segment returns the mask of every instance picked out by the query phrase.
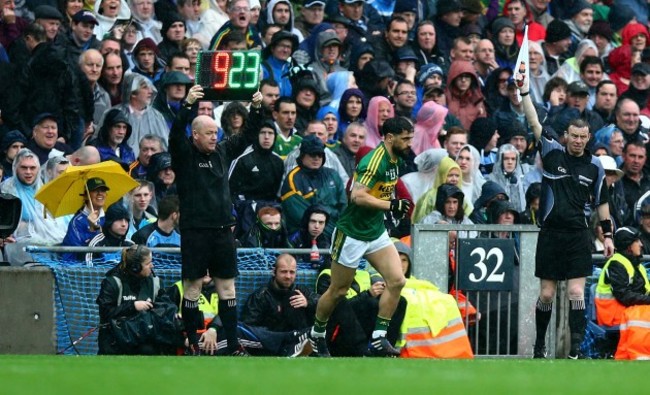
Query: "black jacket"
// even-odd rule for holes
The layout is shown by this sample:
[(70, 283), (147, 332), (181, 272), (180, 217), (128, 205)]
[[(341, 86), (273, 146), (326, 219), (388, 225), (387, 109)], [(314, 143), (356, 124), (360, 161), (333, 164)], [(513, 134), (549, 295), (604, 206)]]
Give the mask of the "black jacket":
[(233, 162), (229, 172), (229, 185), (233, 200), (258, 200), (275, 201), (278, 199), (278, 195), (283, 178), (284, 168), (284, 163), (279, 155), (270, 150), (262, 149), (256, 142), (250, 146)]
[(618, 302), (627, 307), (638, 305), (650, 305), (650, 295), (646, 294), (644, 280), (639, 270), (646, 270), (644, 266), (639, 262), (641, 260), (628, 257), (635, 268), (635, 271), (631, 283), (627, 272), (624, 266), (616, 260), (612, 260), (609, 264), (605, 277), (605, 282), (611, 284), (613, 295)]
[[(168, 301), (161, 287), (158, 292), (154, 292), (154, 275), (145, 278), (137, 277), (128, 273), (117, 266), (107, 272), (106, 276), (102, 281), (99, 294), (96, 301), (99, 307), (100, 326), (98, 340), (99, 354), (139, 354), (158, 353), (155, 348), (145, 346), (135, 349), (129, 349), (118, 344), (113, 330), (109, 325), (112, 320), (135, 317), (142, 313), (137, 311), (135, 307), (135, 302), (149, 299), (156, 303)], [(118, 305), (119, 287), (114, 277), (118, 278), (122, 285), (122, 300)]]
[(72, 134), (80, 130), (79, 99), (74, 72), (66, 62), (64, 51), (48, 43), (41, 43), (33, 50), (32, 55), (20, 77), (20, 95), (22, 122), (22, 130), (31, 134), (32, 122), (36, 115), (46, 112), (52, 113), (57, 117), (59, 126), (59, 136), (70, 142)]
[(218, 228), (230, 227), (236, 223), (232, 213), (232, 204), (228, 179), (228, 170), (233, 159), (240, 155), (244, 148), (257, 138), (260, 127), (260, 110), (251, 108), (249, 123), (244, 131), (243, 135), (232, 136), (220, 142), (214, 152), (207, 154), (200, 152), (186, 135), (186, 127), (192, 110), (186, 108), (182, 108), (174, 121), (169, 137), (169, 151), (172, 157), (172, 167), (176, 176), (176, 184), (180, 202), (180, 229), (201, 228)]
[[(263, 327), (271, 331), (278, 332), (284, 332), (305, 329), (313, 324), (313, 319), (319, 296), (308, 288), (294, 285), (288, 289), (278, 289), (275, 285), (274, 279), (272, 277), (267, 285), (257, 290), (249, 296), (242, 315), (242, 321), (249, 325)], [(309, 305), (305, 308), (293, 308), (290, 303), (289, 298), (298, 293), (295, 291), (300, 291), (307, 299)]]

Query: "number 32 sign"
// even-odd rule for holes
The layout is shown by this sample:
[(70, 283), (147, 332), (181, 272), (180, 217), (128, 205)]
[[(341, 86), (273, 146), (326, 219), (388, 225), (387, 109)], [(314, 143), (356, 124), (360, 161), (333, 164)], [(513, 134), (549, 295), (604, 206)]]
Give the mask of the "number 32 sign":
[(513, 287), (514, 253), (515, 244), (513, 239), (460, 239), (457, 264), (458, 276), (458, 289), (464, 290), (487, 291), (509, 291)]
[(252, 95), (259, 89), (261, 51), (241, 51), (205, 51), (198, 54), (195, 74), (196, 78), (196, 83), (202, 86), (204, 90), (204, 99), (209, 100), (229, 101), (234, 100), (251, 100)]

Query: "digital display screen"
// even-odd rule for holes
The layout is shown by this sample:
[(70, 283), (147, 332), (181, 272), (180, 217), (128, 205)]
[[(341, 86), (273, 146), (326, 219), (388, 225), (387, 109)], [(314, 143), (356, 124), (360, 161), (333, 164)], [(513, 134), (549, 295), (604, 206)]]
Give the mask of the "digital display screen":
[(242, 51), (209, 51), (199, 52), (195, 72), (196, 83), (203, 87), (206, 100), (222, 101), (243, 100), (250, 101), (252, 96), (259, 88), (261, 55), (260, 51), (240, 50)]

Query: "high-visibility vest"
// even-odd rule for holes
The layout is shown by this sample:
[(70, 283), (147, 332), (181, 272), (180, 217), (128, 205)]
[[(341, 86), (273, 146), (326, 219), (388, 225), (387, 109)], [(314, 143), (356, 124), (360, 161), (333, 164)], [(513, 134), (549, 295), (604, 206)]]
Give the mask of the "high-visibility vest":
[(407, 281), (400, 295), (407, 300), (406, 312), (401, 328), (401, 336), (396, 345), (401, 347), (401, 357), (412, 358), (473, 358), (473, 354), (462, 319), (455, 300), (451, 295), (440, 292), (436, 286), (429, 282), (411, 277)]
[[(606, 263), (600, 275), (594, 298), (596, 307), (597, 319), (599, 325), (615, 326), (621, 324), (621, 319), (626, 308), (616, 300), (612, 292), (611, 284), (605, 284), (605, 277), (607, 269), (612, 261), (616, 261), (622, 264), (628, 273), (630, 281), (632, 281), (636, 269), (629, 259), (619, 253), (615, 253)], [(645, 288), (646, 292), (650, 292), (650, 284), (648, 280), (645, 268), (640, 263), (638, 269), (645, 281)]]
[(620, 360), (650, 360), (650, 305), (637, 305), (628, 307), (624, 310), (620, 325), (620, 337), (617, 349), (615, 355), (615, 359)]
[[(371, 276), (369, 272), (365, 270), (356, 270), (354, 279), (359, 285), (359, 293), (370, 289), (371, 285)], [(347, 292), (346, 297), (348, 299), (352, 298), (358, 295), (357, 291), (352, 287), (350, 287)], [(329, 275), (331, 278), (331, 269), (325, 269), (320, 272), (318, 277), (325, 275)]]
[[(476, 323), (480, 317), (477, 310), (470, 301), (469, 301), (464, 293), (456, 288), (454, 283), (452, 283), (449, 292), (449, 294), (453, 296), (457, 302), (457, 305), (462, 317), (464, 323), (466, 320), (470, 326)], [(451, 249), (449, 254), (449, 258), (450, 268), (451, 273), (455, 279), (456, 265), (455, 254), (453, 249)]]

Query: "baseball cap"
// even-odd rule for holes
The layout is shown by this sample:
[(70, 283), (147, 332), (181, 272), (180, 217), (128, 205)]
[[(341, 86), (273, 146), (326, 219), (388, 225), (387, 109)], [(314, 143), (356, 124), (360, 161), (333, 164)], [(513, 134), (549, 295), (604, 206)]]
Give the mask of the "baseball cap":
[(364, 3), (364, 0), (339, 0), (340, 3), (349, 4), (360, 3)]
[(35, 126), (41, 123), (43, 120), (48, 119), (55, 120), (53, 121), (58, 122), (58, 118), (53, 114), (48, 112), (43, 112), (45, 113), (40, 113), (35, 116), (32, 123), (32, 126)]
[(80, 22), (93, 23), (94, 25), (98, 25), (98, 22), (93, 13), (89, 11), (85, 10), (81, 10), (74, 14), (72, 18), (73, 22)]
[(97, 189), (100, 188), (104, 188), (108, 191), (110, 189), (102, 178), (96, 177), (87, 180), (86, 185), (88, 191), (92, 191)]
[(614, 235), (614, 246), (617, 251), (622, 251), (627, 249), (631, 244), (640, 239), (640, 233), (635, 227), (625, 226), (627, 227), (622, 227), (617, 230)]
[(610, 156), (606, 155), (602, 155), (598, 157), (604, 170), (607, 171), (615, 172), (618, 178), (620, 179), (623, 175), (624, 174), (622, 170), (617, 167), (616, 164), (615, 160)]
[(636, 74), (649, 75), (650, 73), (650, 64), (648, 64), (644, 62), (641, 62), (636, 64), (632, 67), (631, 74)]
[(569, 85), (567, 89), (568, 94), (572, 94), (574, 95), (581, 94), (587, 95), (589, 94), (589, 90), (587, 86), (584, 82), (580, 81), (575, 81), (570, 84)]
[(304, 7), (307, 8), (308, 8), (316, 6), (320, 6), (324, 7), (325, 6), (325, 2), (321, 0), (305, 0), (304, 3)]

